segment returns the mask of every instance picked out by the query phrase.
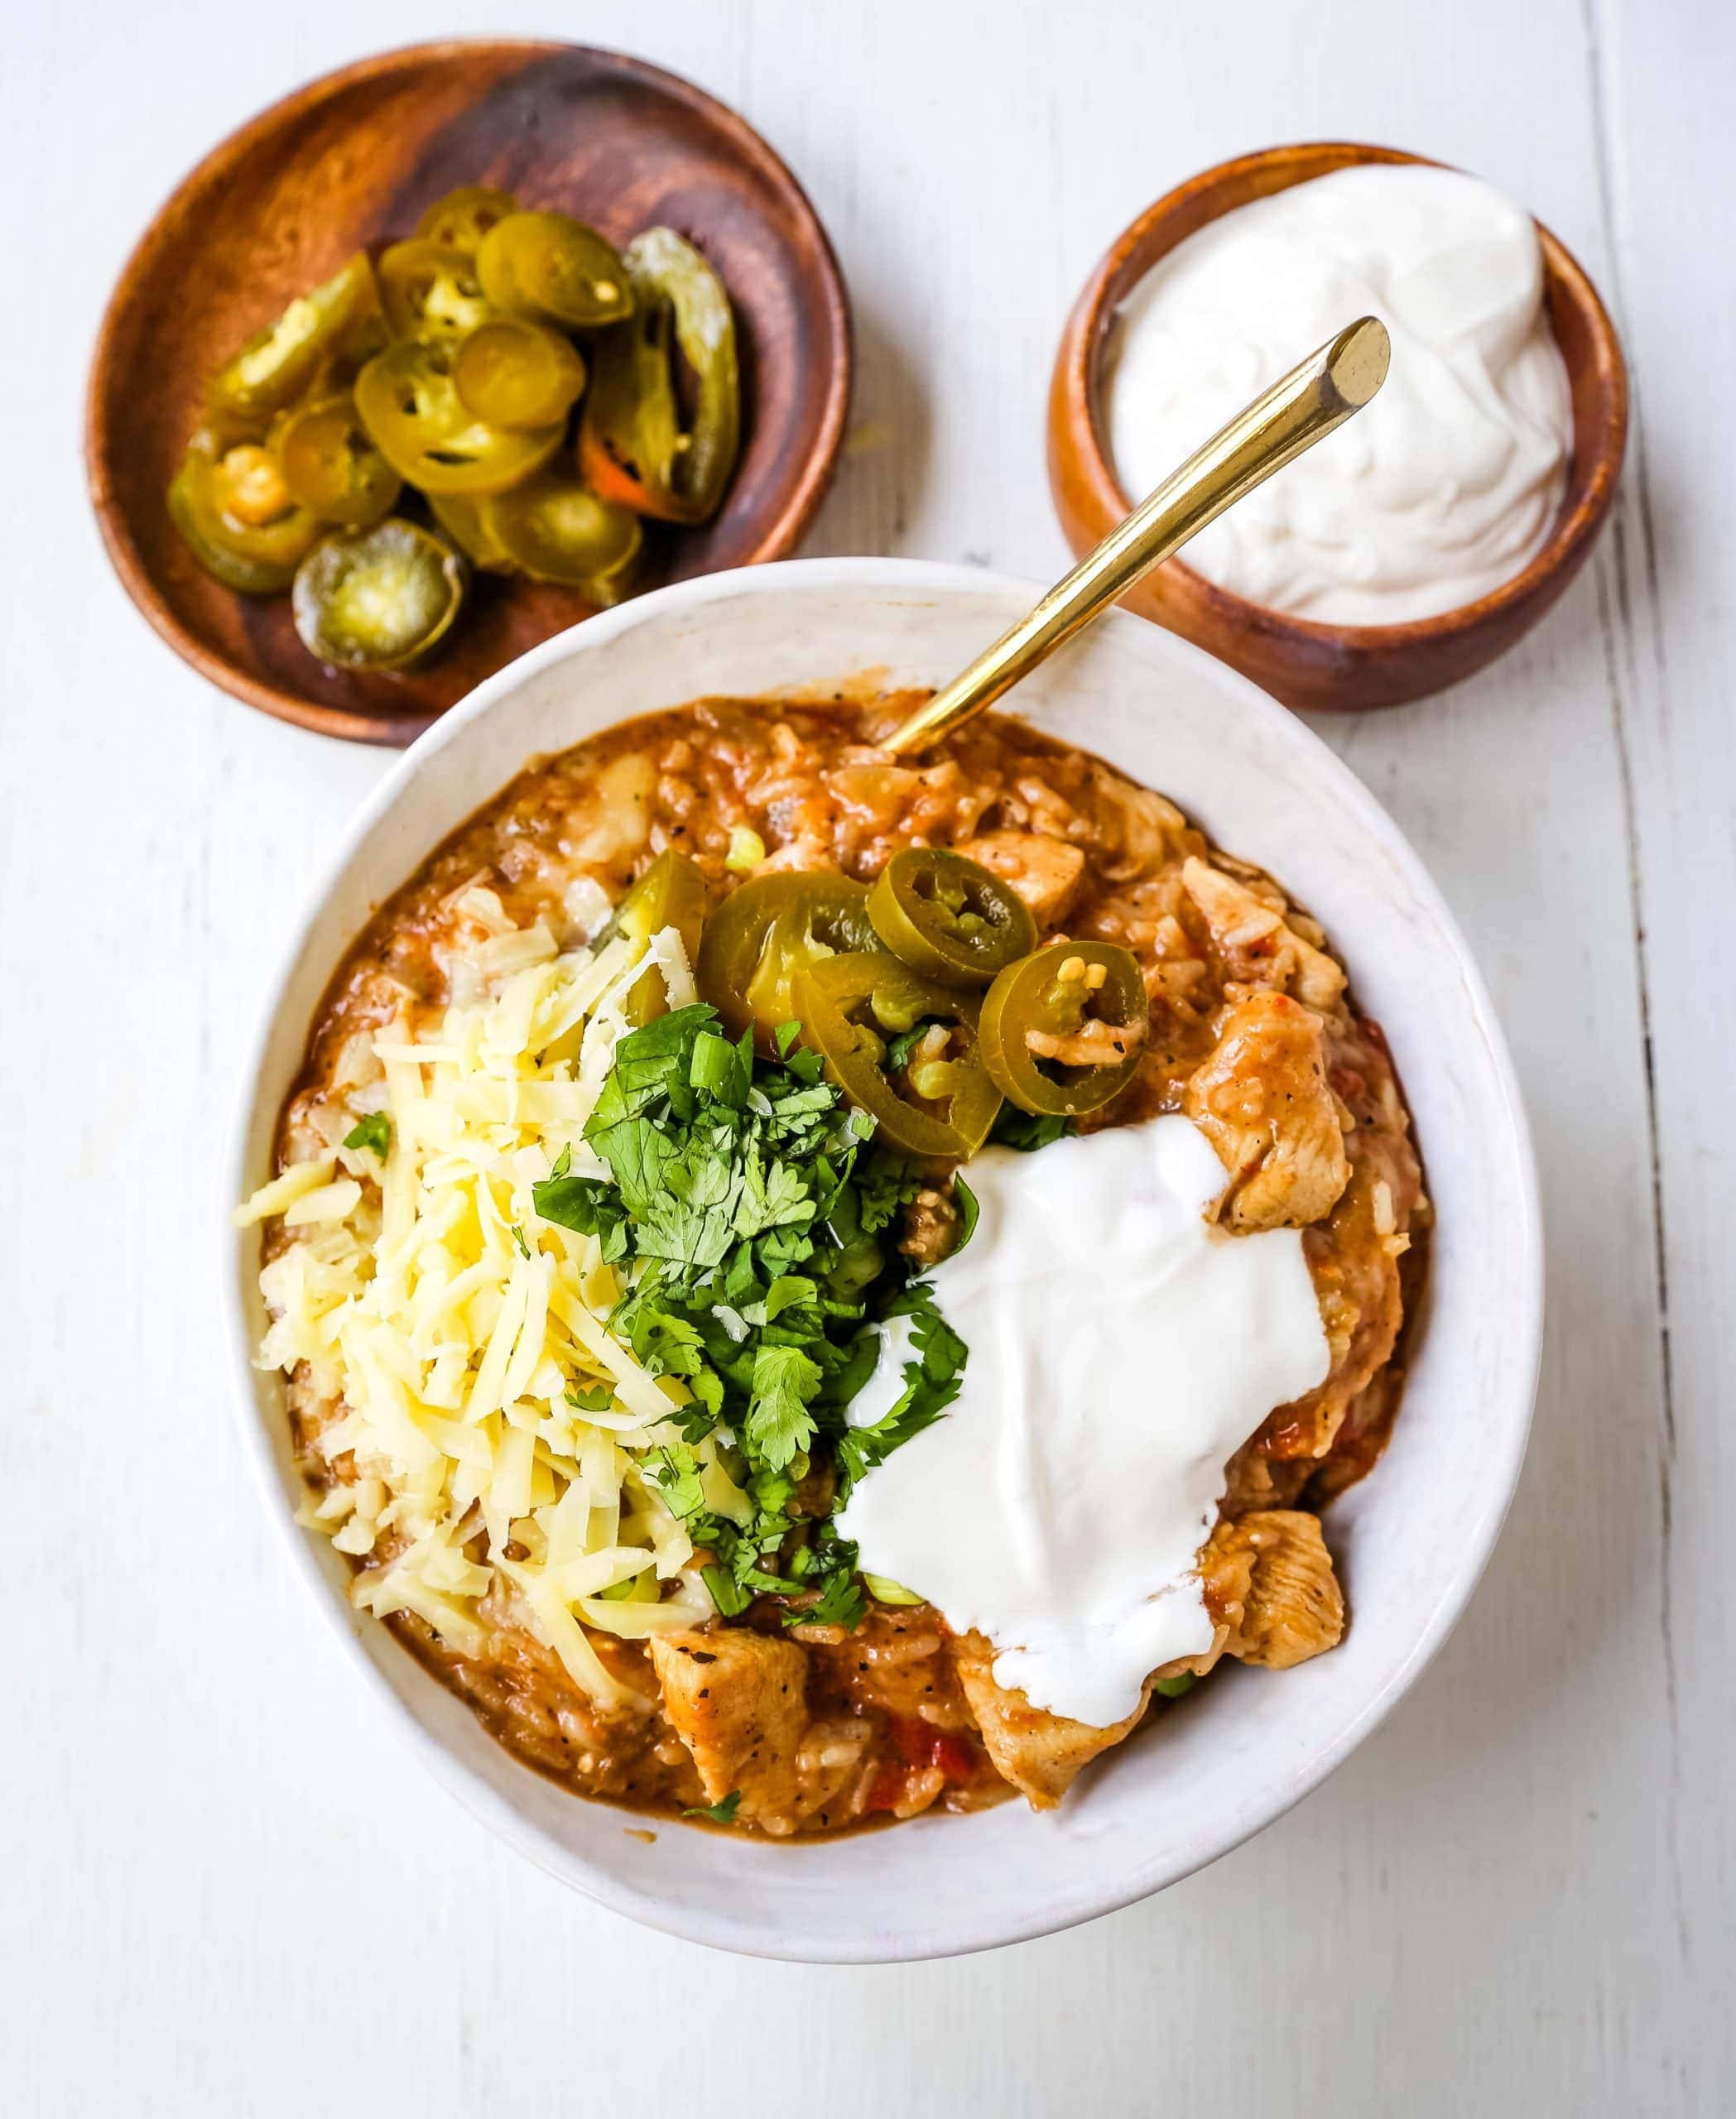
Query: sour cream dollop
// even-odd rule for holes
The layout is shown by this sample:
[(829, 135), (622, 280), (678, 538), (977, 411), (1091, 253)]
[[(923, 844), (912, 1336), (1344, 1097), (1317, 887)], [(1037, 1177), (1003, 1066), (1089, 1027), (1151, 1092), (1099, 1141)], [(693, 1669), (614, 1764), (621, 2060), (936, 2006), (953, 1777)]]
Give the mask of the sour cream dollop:
[(1253, 396), (1359, 315), (1378, 315), (1393, 342), (1388, 379), (1367, 410), (1248, 497), (1189, 545), (1187, 563), (1214, 583), (1266, 606), (1334, 624), (1379, 625), (1434, 615), (1479, 598), (1524, 569), (1546, 541), (1559, 507), (1573, 438), (1568, 376), (1544, 308), (1542, 260), (1536, 226), (1525, 211), (1484, 181), (1450, 171), (1406, 165), (1359, 165), (1306, 182), (1224, 214), (1185, 241), (1140, 281), (1123, 311), (1108, 381), (1111, 452), (1126, 490), (1141, 497)]
[[(960, 1395), (945, 1417), (900, 1448), (858, 1483), (839, 1521), (841, 1535), (858, 1543), (862, 1568), (921, 1592), (958, 1631), (980, 1630), (998, 1649), (995, 1679), (1059, 1715), (1104, 1727), (1133, 1713), (1152, 1670), (1209, 1647), (1214, 1634), (1195, 1564), (1224, 1492), (1225, 1462), (1272, 1410), (1324, 1381), (1330, 1355), (1298, 1231), (1227, 1236), (1203, 1218), (1226, 1180), (1214, 1150), (1189, 1119), (1174, 1115), (1056, 1143), (1029, 1155), (992, 1149), (968, 1165), (981, 1218), (969, 1244), (932, 1275), (937, 1305), (969, 1348)], [(879, 1365), (850, 1410), (858, 1423), (878, 1418), (898, 1396), (910, 1347), (906, 1319), (885, 1327)]]

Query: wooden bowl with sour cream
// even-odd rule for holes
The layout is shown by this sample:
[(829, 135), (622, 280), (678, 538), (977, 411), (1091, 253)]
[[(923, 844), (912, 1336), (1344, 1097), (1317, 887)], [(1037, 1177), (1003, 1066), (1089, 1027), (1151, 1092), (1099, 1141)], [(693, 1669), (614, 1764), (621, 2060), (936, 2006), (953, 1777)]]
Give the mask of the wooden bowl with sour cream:
[[(1124, 599), (1128, 607), (1218, 656), (1293, 709), (1358, 710), (1422, 699), (1474, 674), (1514, 644), (1555, 603), (1579, 571), (1609, 512), (1623, 457), (1628, 417), (1627, 369), (1613, 327), (1598, 293), (1575, 257), (1540, 223), (1548, 316), (1568, 372), (1574, 438), (1563, 500), (1546, 542), (1526, 567), (1486, 596), (1435, 616), (1389, 624), (1354, 626), (1311, 621), (1261, 605), (1215, 584), (1176, 558), (1149, 574)], [(1123, 305), (1155, 263), (1208, 223), (1242, 205), (1355, 163), (1429, 163), (1398, 150), (1351, 142), (1315, 142), (1271, 148), (1218, 165), (1166, 194), (1137, 218), (1111, 245), (1080, 292), (1062, 334), (1051, 380), (1047, 424), (1051, 487), (1064, 534), (1077, 555), (1093, 548), (1139, 498), (1123, 491), (1110, 457), (1103, 389), (1111, 334)]]

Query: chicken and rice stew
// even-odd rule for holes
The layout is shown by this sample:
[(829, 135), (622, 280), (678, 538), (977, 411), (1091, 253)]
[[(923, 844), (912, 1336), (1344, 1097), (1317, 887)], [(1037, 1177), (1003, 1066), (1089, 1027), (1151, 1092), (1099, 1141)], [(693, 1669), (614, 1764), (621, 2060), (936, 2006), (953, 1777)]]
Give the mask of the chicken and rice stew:
[[(264, 1366), (284, 1371), (309, 1525), (348, 1558), (355, 1605), (378, 1617), (522, 1760), (582, 1795), (781, 1837), (988, 1805), (1015, 1792), (1049, 1808), (1090, 1760), (1172, 1704), (1224, 1658), (1280, 1670), (1334, 1647), (1346, 1616), (1319, 1510), (1378, 1456), (1397, 1402), (1397, 1348), (1428, 1210), (1393, 1064), (1320, 929), (1261, 872), (1219, 851), (1163, 796), (1009, 718), (988, 716), (919, 765), (875, 746), (915, 703), (909, 695), (810, 704), (713, 699), (627, 723), (529, 769), (454, 835), (370, 923), (328, 992), (281, 1122), (275, 1175), (241, 1213), (263, 1226)], [(1214, 1244), (1288, 1243), (1305, 1264), (1321, 1344), (1313, 1386), (1243, 1423), (1188, 1545), (1201, 1644), (1149, 1671), (1113, 1723), (1075, 1719), (1008, 1682), (1015, 1650), (879, 1573), (842, 1527), (901, 1458), (914, 1477), (946, 1422), (969, 1419), (970, 1345), (945, 1309), (959, 1251), (985, 1242), (968, 1165), (1068, 1155), (1101, 1130), (1181, 1121), (1211, 1144)], [(892, 1386), (862, 1410), (896, 1324)]]

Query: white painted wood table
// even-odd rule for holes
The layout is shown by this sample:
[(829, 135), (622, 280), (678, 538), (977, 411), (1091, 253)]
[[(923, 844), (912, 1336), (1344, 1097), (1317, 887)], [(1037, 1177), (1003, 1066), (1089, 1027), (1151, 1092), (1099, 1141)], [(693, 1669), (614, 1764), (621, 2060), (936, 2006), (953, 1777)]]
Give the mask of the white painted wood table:
[[(293, 7), (88, 2), (13, 13), (5, 47), (0, 747), (0, 1431), (10, 1607), (0, 1641), (0, 2110), (23, 2115), (618, 2112), (1310, 2112), (1708, 2114), (1733, 2109), (1731, 1459), (1722, 1386), (1736, 1365), (1730, 1242), (1736, 654), (1729, 202), (1736, 178), (1736, 32), (1724, 0), (1349, 0), (1206, 7), (709, 0), (430, 14), (405, 0), (299, 0)], [(1529, 1465), (1505, 1538), (1469, 1615), (1427, 1678), (1334, 1780), (1257, 1842), (1157, 1900), (1064, 1938), (949, 1965), (841, 1974), (729, 1960), (632, 1929), (533, 1873), (418, 1775), (333, 1651), (257, 1516), (214, 1337), (214, 1144), (230, 1113), (245, 1036), (301, 892), (387, 757), (280, 728), (207, 689), (146, 632), (102, 562), (75, 456), (84, 361), (102, 298), (148, 211), (198, 152), (292, 83), (363, 51), (454, 28), (533, 27), (643, 51), (736, 103), (789, 157), (831, 228), (855, 297), (862, 365), (855, 420), (887, 444), (851, 454), (808, 549), (911, 553), (1050, 575), (1065, 558), (1042, 478), (1040, 420), (1052, 344), (1075, 288), (1108, 238), (1160, 190), (1224, 155), (1288, 137), (1389, 140), (1482, 171), (1534, 206), (1589, 266), (1627, 334), (1639, 414), (1616, 526), (1565, 604), (1498, 668), (1447, 698), (1325, 730), (1421, 847), (1479, 950), (1516, 1047), (1541, 1153), (1552, 1258), (1546, 1368)]]

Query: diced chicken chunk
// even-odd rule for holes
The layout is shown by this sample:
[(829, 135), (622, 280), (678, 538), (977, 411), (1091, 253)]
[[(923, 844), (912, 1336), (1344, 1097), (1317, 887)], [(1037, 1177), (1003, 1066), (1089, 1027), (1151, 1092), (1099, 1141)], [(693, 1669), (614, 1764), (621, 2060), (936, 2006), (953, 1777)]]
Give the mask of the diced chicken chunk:
[(1257, 1446), (1276, 1459), (1320, 1459), (1331, 1449), (1352, 1402), (1386, 1364), (1396, 1345), (1403, 1315), (1403, 1291), (1398, 1258), (1407, 1239), (1383, 1232), (1401, 1218), (1409, 1220), (1420, 1185), (1420, 1170), (1406, 1137), (1363, 1129), (1349, 1182), (1325, 1222), (1315, 1225), (1304, 1237), (1306, 1249), (1332, 1358), (1325, 1382), (1289, 1405), (1275, 1409), (1262, 1428)]
[(981, 1634), (971, 1633), (958, 1638), (953, 1649), (956, 1673), (994, 1769), (1038, 1810), (1054, 1809), (1084, 1767), (1127, 1736), (1144, 1713), (1149, 1685), (1133, 1715), (1108, 1727), (1094, 1727), (1033, 1706), (1022, 1693), (1000, 1687), (992, 1675), (996, 1651)]
[(658, 776), (655, 760), (648, 752), (627, 752), (599, 771), (587, 801), (575, 811), (562, 851), (575, 862), (609, 871), (623, 883), (628, 879), (633, 859), (647, 843)]
[(1218, 1212), (1220, 1221), (1241, 1232), (1313, 1223), (1331, 1211), (1351, 1175), (1338, 1107), (1326, 1076), (1322, 1024), (1317, 1015), (1283, 995), (1262, 992), (1229, 1011), (1217, 1046), (1185, 1084), (1183, 1108), (1211, 1141), (1230, 1178)]
[(992, 831), (961, 843), (955, 849), (1004, 879), (1023, 901), (1041, 928), (1050, 929), (1062, 921), (1076, 898), (1084, 869), (1084, 854), (1080, 847), (1049, 834), (1007, 829)]
[(834, 872), (837, 867), (830, 842), (817, 833), (799, 834), (770, 855), (753, 872), (757, 877), (784, 873)]
[(807, 1718), (805, 1688), (805, 1658), (799, 1645), (736, 1626), (652, 1635), (649, 1645), (669, 1722), (693, 1757), (708, 1802), (717, 1803), (733, 1791), (740, 1795), (739, 1816), (761, 1822), (779, 1819), (791, 1810), (797, 1795), (796, 1761)]
[(921, 784), (919, 771), (892, 762), (854, 762), (834, 768), (824, 776), (825, 785), (848, 816), (876, 831), (889, 831), (906, 812)]
[(1203, 1570), (1229, 1629), (1226, 1652), (1252, 1665), (1286, 1669), (1336, 1646), (1344, 1633), (1344, 1611), (1342, 1594), (1317, 1516), (1301, 1511), (1264, 1511), (1219, 1523), (1203, 1558)]
[(1214, 945), (1232, 976), (1241, 982), (1290, 992), (1310, 1007), (1330, 1012), (1342, 999), (1345, 975), (1337, 962), (1301, 935), (1286, 921), (1284, 901), (1269, 901), (1243, 882), (1195, 856), (1184, 862), (1182, 884), (1205, 920)]
[(1272, 1458), (1262, 1451), (1257, 1436), (1233, 1454), (1225, 1467), (1225, 1487), (1220, 1506), (1225, 1514), (1234, 1517), (1261, 1509), (1287, 1509), (1292, 1506), (1316, 1468), (1310, 1462)]

